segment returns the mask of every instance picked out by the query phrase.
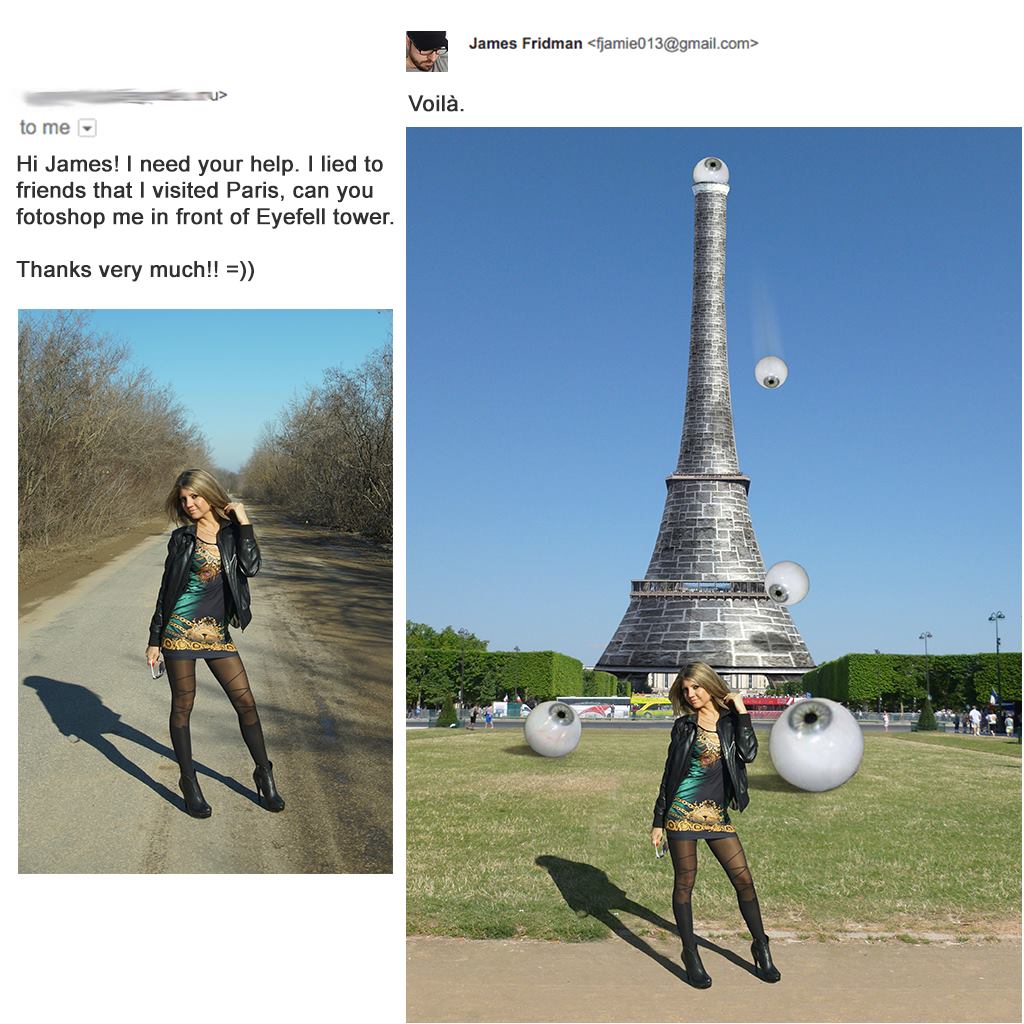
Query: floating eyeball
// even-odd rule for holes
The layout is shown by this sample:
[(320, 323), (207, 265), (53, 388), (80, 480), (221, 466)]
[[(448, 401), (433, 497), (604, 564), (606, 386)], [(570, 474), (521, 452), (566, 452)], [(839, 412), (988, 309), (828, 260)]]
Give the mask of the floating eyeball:
[(580, 741), (582, 729), (580, 718), (571, 706), (558, 701), (547, 701), (534, 708), (524, 724), (524, 732), (526, 741), (535, 752), (547, 757), (560, 757), (571, 753)]
[(760, 359), (757, 363), (754, 370), (755, 378), (762, 387), (771, 390), (779, 388), (784, 383), (788, 376), (788, 366), (781, 358), (774, 356), (767, 356)]
[(801, 565), (791, 561), (783, 561), (774, 564), (766, 573), (765, 588), (768, 595), (773, 602), (784, 605), (792, 605), (802, 600), (809, 592), (809, 577)]
[(823, 698), (814, 698), (793, 703), (774, 723), (769, 740), (770, 755), (776, 771), (787, 781), (798, 788), (813, 792), (821, 792), (836, 788), (850, 779), (858, 769), (862, 760), (864, 744), (861, 729), (851, 712), (840, 704)]

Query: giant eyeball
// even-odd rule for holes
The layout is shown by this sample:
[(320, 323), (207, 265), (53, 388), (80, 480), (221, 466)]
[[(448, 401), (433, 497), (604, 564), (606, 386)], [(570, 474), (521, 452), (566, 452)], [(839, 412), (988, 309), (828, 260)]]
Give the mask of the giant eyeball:
[(529, 715), (524, 725), (525, 740), (536, 753), (548, 757), (560, 757), (571, 753), (580, 741), (582, 729), (580, 718), (571, 706), (558, 701), (548, 701), (538, 705)]
[(727, 165), (719, 158), (712, 156), (698, 161), (693, 172), (693, 180), (695, 184), (708, 183), (729, 184), (729, 171)]
[(784, 383), (788, 376), (788, 366), (781, 358), (774, 356), (767, 356), (760, 359), (755, 366), (754, 374), (757, 381), (761, 386), (769, 390), (778, 388)]
[(790, 605), (800, 602), (809, 592), (809, 577), (801, 565), (791, 561), (783, 561), (773, 564), (766, 573), (765, 586), (766, 592), (773, 602), (784, 605)]
[(839, 787), (854, 775), (862, 760), (864, 744), (861, 729), (851, 712), (840, 704), (823, 698), (813, 698), (794, 703), (777, 719), (772, 728), (769, 743), (770, 755), (776, 770), (786, 781), (803, 790), (820, 792)]

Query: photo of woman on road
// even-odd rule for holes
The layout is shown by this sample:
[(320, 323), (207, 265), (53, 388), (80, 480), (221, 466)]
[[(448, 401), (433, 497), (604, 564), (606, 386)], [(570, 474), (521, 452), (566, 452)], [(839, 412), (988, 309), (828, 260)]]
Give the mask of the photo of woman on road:
[(729, 819), (728, 807), (742, 812), (749, 802), (745, 764), (755, 760), (758, 741), (740, 695), (730, 692), (723, 679), (709, 666), (699, 661), (684, 668), (675, 679), (668, 693), (678, 717), (673, 727), (666, 764), (654, 810), (651, 840), (658, 851), (667, 837), (674, 870), (673, 910), (683, 945), (682, 957), (689, 983), (700, 989), (713, 984), (701, 961), (694, 936), (691, 897), (697, 871), (697, 839), (705, 839), (735, 888), (741, 913), (753, 940), (751, 950), (758, 977), (767, 982), (779, 982), (781, 975), (772, 961), (752, 877), (736, 828)]
[(189, 816), (208, 819), (213, 811), (201, 792), (192, 758), (190, 718), (196, 697), (196, 662), (203, 659), (231, 701), (237, 715), (241, 734), (255, 764), (253, 779), (261, 805), (277, 813), (286, 805), (277, 791), (255, 700), (229, 626), (244, 630), (252, 619), (248, 578), (258, 574), (261, 554), (243, 504), (233, 501), (212, 475), (201, 469), (188, 469), (178, 476), (165, 504), (169, 518), (182, 524), (171, 534), (163, 575), (150, 627), (146, 658), (156, 678), (163, 657), (171, 689), (170, 736), (180, 771), (179, 784)]

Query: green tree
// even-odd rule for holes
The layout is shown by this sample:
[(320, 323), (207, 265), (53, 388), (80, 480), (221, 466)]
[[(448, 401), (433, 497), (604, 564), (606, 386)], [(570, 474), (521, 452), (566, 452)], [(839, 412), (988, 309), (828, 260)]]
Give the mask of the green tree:
[(442, 709), (436, 721), (436, 726), (446, 728), (458, 724), (458, 721), (452, 696), (449, 692), (445, 695)]
[(932, 704), (926, 694), (917, 725), (917, 731), (937, 731), (937, 724)]
[(418, 648), (440, 649), (445, 648), (486, 651), (489, 641), (479, 639), (470, 631), (464, 628), (456, 630), (450, 625), (439, 631), (426, 624), (411, 621), (407, 622), (407, 649)]

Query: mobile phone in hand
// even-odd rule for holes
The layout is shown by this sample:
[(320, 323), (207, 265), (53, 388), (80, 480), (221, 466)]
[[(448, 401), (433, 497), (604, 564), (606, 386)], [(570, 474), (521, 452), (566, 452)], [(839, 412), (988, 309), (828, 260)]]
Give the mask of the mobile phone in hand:
[(165, 673), (165, 663), (162, 658), (150, 666), (151, 670), (152, 679), (159, 679)]

